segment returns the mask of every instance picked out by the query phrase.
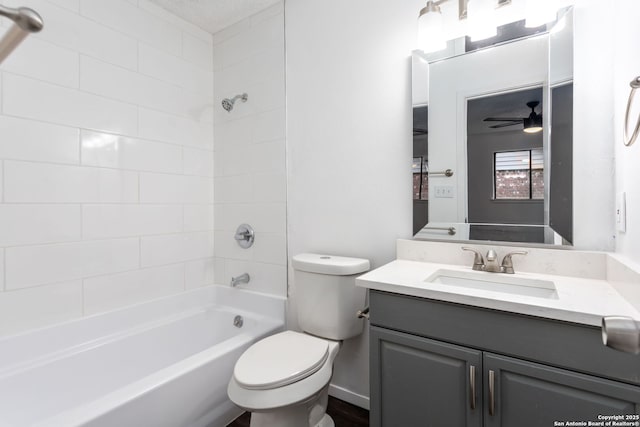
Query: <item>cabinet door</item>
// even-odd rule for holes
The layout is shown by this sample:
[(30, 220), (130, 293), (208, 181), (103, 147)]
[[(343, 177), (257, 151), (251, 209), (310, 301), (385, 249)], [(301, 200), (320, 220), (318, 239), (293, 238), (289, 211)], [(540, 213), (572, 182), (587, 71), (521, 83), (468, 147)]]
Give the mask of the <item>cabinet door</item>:
[(372, 326), (370, 335), (371, 355), (371, 400), (370, 421), (372, 427), (480, 427), (482, 422), (481, 352), (415, 336)]
[(562, 425), (553, 422), (565, 423), (569, 421), (600, 421), (598, 415), (629, 415), (638, 414), (640, 399), (640, 387), (625, 384), (596, 377), (489, 353), (485, 353), (483, 361), (484, 377), (485, 427), (505, 426), (532, 427)]

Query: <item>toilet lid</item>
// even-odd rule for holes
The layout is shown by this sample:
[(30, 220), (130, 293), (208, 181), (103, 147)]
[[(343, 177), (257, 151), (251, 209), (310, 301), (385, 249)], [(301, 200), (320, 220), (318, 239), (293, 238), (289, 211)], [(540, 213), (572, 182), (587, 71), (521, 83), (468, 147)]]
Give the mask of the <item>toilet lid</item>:
[(325, 340), (308, 335), (291, 331), (286, 331), (281, 333), (268, 337), (252, 345), (238, 360), (234, 369), (234, 376), (239, 385), (248, 389), (271, 389), (287, 385), (303, 379), (318, 371), (328, 358), (329, 343)]

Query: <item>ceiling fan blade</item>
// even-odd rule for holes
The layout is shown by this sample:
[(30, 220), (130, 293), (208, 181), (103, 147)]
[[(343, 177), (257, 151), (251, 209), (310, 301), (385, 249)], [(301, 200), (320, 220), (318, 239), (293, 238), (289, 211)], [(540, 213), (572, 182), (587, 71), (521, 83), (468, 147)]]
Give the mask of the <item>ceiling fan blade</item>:
[(522, 123), (504, 123), (502, 124), (491, 126), (488, 127), (494, 129), (500, 128), (512, 126), (515, 126), (520, 124)]
[(488, 117), (490, 118), (486, 118), (482, 121), (502, 121), (504, 122), (509, 121), (516, 122), (520, 122), (524, 119), (522, 117), (518, 118), (507, 117), (503, 118), (493, 117)]

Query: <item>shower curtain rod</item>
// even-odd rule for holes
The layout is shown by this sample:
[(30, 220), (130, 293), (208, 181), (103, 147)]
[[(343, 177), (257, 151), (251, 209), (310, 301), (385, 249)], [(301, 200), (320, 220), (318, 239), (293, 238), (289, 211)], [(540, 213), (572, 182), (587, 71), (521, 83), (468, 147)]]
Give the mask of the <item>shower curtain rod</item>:
[(2, 63), (21, 42), (31, 33), (39, 32), (43, 27), (43, 21), (40, 15), (32, 9), (23, 7), (17, 8), (11, 8), (0, 5), (0, 15), (8, 18), (14, 21), (14, 25), (8, 30), (0, 41), (0, 63)]

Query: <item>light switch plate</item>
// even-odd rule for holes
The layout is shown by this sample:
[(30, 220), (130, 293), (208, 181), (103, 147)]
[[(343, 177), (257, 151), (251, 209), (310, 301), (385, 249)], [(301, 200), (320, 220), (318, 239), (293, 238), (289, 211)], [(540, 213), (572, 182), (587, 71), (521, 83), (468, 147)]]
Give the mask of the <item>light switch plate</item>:
[(452, 186), (435, 186), (434, 189), (434, 197), (437, 198), (453, 198), (454, 196), (454, 187)]
[(622, 192), (617, 195), (616, 200), (616, 227), (619, 232), (626, 232), (626, 193)]

